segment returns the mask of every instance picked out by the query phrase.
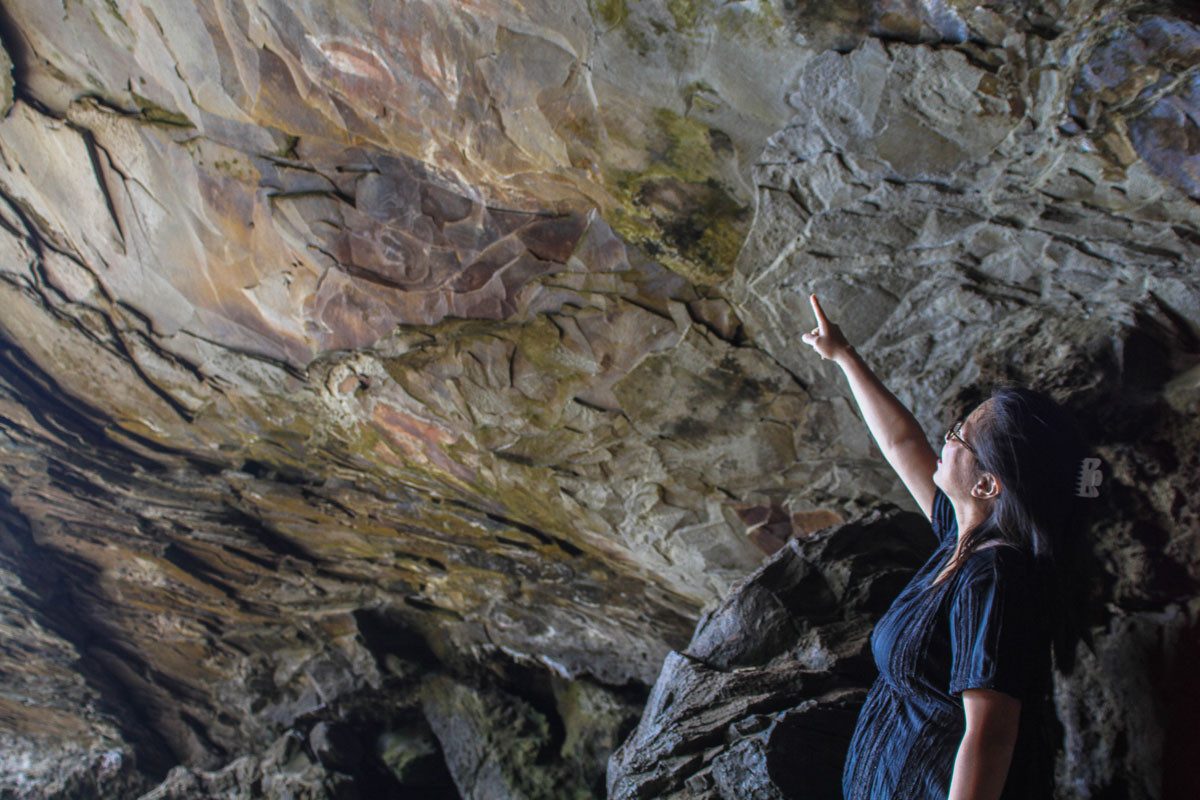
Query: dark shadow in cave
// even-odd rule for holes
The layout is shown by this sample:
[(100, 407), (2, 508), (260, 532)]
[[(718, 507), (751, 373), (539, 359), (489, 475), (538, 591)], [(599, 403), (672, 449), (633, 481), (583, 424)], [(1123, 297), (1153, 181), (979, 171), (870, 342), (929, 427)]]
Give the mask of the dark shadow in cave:
[(23, 590), (9, 589), (34, 611), (38, 623), (74, 646), (80, 657), (76, 669), (99, 699), (100, 712), (116, 721), (121, 733), (134, 749), (138, 770), (152, 780), (159, 780), (179, 761), (164, 740), (154, 732), (153, 722), (139, 712), (141, 706), (112, 673), (94, 654), (94, 647), (101, 642), (96, 626), (89, 623), (85, 615), (79, 614), (72, 594), (80, 589), (80, 576), (85, 574), (90, 583), (96, 577), (77, 568), (65, 568), (58, 554), (40, 547), (34, 542), (28, 520), (12, 504), (9, 492), (0, 486), (0, 523), (8, 534), (7, 540), (17, 548), (11, 555), (12, 564), (23, 585)]
[[(93, 592), (97, 576), (66, 555), (36, 544), (29, 521), (13, 503), (9, 489), (0, 486), (0, 516), (18, 552), (12, 554), (15, 569), (26, 590), (21, 598), (39, 615), (39, 623), (73, 645), (79, 654), (78, 672), (99, 698), (101, 712), (113, 718), (126, 741), (133, 747), (139, 772), (159, 781), (179, 760), (146, 714), (144, 705), (116, 675), (95, 655), (95, 647), (106, 644), (102, 638), (103, 625), (91, 618), (75, 600), (77, 594)], [(106, 422), (93, 411), (76, 402), (0, 333), (0, 391), (30, 411), (38, 422), (73, 446), (72, 456), (90, 461), (102, 474), (111, 475), (115, 483), (128, 483), (131, 464), (147, 470), (162, 471), (162, 466), (115, 444), (105, 433)], [(0, 426), (8, 426), (8, 421), (0, 418)]]
[(1189, 800), (1194, 797), (1200, 782), (1200, 737), (1197, 733), (1196, 721), (1200, 718), (1200, 684), (1196, 679), (1196, 666), (1200, 661), (1200, 620), (1180, 632), (1172, 661), (1164, 666), (1162, 678), (1163, 696), (1169, 700), (1164, 705), (1163, 800)]

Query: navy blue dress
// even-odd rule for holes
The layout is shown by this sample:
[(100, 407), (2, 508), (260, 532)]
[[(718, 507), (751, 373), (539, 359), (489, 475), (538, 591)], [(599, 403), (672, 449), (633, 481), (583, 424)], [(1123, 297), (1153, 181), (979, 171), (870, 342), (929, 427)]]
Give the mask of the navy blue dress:
[(1023, 701), (1017, 745), (1002, 798), (1038, 799), (1050, 796), (1050, 751), (1045, 729), (1045, 702), (1050, 678), (1048, 611), (1042, 606), (1032, 558), (1011, 546), (996, 546), (977, 551), (949, 578), (935, 584), (934, 580), (954, 551), (958, 534), (953, 506), (940, 490), (933, 502), (932, 524), (941, 544), (877, 624), (870, 643), (879, 674), (861, 711), (843, 772), (843, 790), (846, 800), (946, 800), (955, 758), (966, 725), (960, 693), (967, 689), (993, 689)]

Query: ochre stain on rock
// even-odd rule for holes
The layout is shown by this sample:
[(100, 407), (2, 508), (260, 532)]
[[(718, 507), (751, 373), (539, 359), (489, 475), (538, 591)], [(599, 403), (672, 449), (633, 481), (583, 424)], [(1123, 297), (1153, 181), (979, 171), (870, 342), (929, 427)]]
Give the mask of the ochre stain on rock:
[(447, 447), (456, 441), (452, 434), (434, 423), (379, 402), (375, 407), (372, 418), (376, 428), (399, 453), (420, 465), (444, 472), (462, 481), (469, 482), (475, 478), (474, 472), (467, 467), (452, 460), (446, 452)]

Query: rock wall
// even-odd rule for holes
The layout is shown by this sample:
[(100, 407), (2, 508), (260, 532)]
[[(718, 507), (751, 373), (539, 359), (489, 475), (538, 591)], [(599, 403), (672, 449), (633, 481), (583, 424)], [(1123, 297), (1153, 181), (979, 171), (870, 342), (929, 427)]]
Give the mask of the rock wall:
[[(161, 783), (157, 797), (261, 791), (322, 797), (421, 790), (431, 797), (588, 797), (602, 792), (605, 759), (632, 726), (668, 654), (682, 650), (700, 613), (786, 541), (905, 497), (871, 445), (837, 374), (798, 344), (812, 290), (933, 435), (1005, 379), (1049, 390), (1076, 409), (1107, 467), (1082, 565), (1089, 639), (1058, 677), (1061, 796), (1184, 797), (1200, 748), (1191, 721), (1200, 699), (1187, 666), (1198, 633), (1200, 360), (1200, 22), (1190, 4), (1087, 0), (808, 3), (647, 0), (423, 2), (230, 0), (12, 0), (0, 8), (0, 668), (0, 790), (21, 797), (127, 796)], [(362, 733), (357, 753), (336, 744), (348, 729)]]
[(841, 771), (858, 713), (876, 672), (868, 643), (874, 624), (937, 544), (923, 516), (890, 508), (801, 539), (793, 539), (733, 590), (724, 601), (701, 619), (687, 648), (668, 657), (637, 728), (612, 757), (608, 771), (608, 796), (614, 800), (646, 798), (744, 798), (782, 800), (791, 797), (832, 798), (841, 797)]

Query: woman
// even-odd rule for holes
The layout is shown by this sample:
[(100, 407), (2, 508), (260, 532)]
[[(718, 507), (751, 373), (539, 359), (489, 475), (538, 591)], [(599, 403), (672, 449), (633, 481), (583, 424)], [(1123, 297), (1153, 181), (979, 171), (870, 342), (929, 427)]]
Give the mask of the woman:
[(871, 647), (880, 673), (860, 714), (842, 779), (846, 800), (916, 799), (985, 800), (1049, 797), (1050, 748), (1043, 731), (1050, 674), (1049, 649), (1051, 608), (1047, 579), (1056, 537), (1067, 532), (1084, 449), (1069, 415), (1045, 395), (1025, 389), (1001, 389), (946, 434), (939, 458), (911, 413), (883, 385), (827, 317), (814, 295), (810, 299), (818, 325), (801, 339), (843, 370), (871, 434), (939, 536), (940, 546), (876, 626)]

